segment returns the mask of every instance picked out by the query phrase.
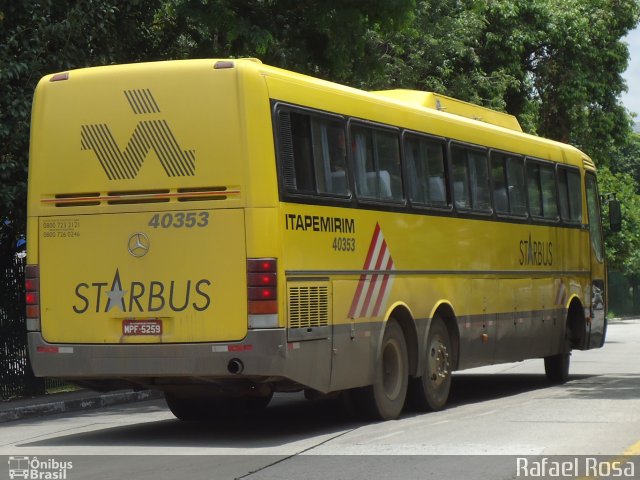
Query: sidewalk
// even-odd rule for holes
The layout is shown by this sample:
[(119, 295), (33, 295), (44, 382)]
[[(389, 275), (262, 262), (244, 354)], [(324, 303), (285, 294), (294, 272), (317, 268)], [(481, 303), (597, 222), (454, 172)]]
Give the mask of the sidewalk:
[(123, 390), (111, 392), (97, 392), (90, 390), (77, 390), (79, 391), (52, 394), (29, 398), (0, 402), (0, 424), (5, 422), (48, 415), (89, 410), (128, 403), (162, 398), (162, 393), (158, 391), (144, 390), (140, 391), (128, 390)]

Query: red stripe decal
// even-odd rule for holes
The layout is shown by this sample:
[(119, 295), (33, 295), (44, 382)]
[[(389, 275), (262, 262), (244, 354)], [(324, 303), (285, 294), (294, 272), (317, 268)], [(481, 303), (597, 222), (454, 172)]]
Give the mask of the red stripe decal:
[[(379, 273), (367, 274), (362, 273), (360, 276), (349, 312), (349, 318), (356, 318), (370, 315), (377, 316), (383, 306), (386, 296), (387, 291), (391, 284), (390, 279), (392, 275)], [(379, 224), (376, 224), (366, 258), (363, 266), (363, 270), (368, 271), (372, 270), (379, 271), (389, 271), (394, 269), (394, 264), (388, 247), (381, 230)], [(372, 305), (372, 301), (376, 301), (373, 307), (373, 312), (369, 313)]]

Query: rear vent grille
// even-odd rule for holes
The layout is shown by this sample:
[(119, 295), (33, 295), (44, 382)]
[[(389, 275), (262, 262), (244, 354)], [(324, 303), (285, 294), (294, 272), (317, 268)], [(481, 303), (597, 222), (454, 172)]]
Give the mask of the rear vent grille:
[(121, 191), (111, 191), (103, 194), (98, 192), (88, 193), (57, 194), (51, 197), (42, 199), (42, 203), (46, 205), (53, 205), (57, 207), (66, 207), (135, 204), (140, 204), (174, 202), (186, 202), (236, 199), (240, 197), (240, 189), (236, 187), (215, 186), (211, 187), (183, 188), (173, 190), (167, 189)]
[(313, 286), (308, 285), (304, 286), (289, 286), (288, 299), (289, 328), (307, 328), (325, 326), (329, 325), (329, 294), (328, 287), (323, 285), (317, 285)]
[(152, 203), (158, 203), (169, 202), (170, 200), (169, 195), (171, 191), (167, 189), (165, 190), (151, 190), (129, 191), (120, 191), (108, 192), (106, 198), (109, 205), (131, 204)]
[(79, 193), (77, 194), (61, 194), (57, 195), (53, 198), (42, 200), (46, 203), (53, 203), (59, 207), (88, 206), (100, 205), (100, 193)]

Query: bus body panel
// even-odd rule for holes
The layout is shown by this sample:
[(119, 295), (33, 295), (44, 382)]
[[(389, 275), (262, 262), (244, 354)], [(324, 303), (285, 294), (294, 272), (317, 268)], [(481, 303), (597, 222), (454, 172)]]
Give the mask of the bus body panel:
[[(59, 343), (153, 343), (235, 341), (245, 338), (247, 327), (246, 251), (244, 217), (246, 172), (240, 95), (237, 69), (214, 69), (215, 61), (190, 61), (91, 68), (71, 71), (61, 81), (47, 75), (36, 88), (33, 111), (29, 180), (29, 261), (40, 263), (42, 330), (44, 341)], [(126, 322), (145, 321), (142, 334), (136, 334), (136, 325), (125, 328)], [(140, 252), (131, 251), (141, 241)]]
[[(242, 209), (180, 211), (46, 217), (40, 220), (40, 278), (42, 293), (42, 332), (45, 341), (61, 343), (166, 343), (241, 340), (246, 334), (246, 255), (244, 245), (244, 217)], [(126, 324), (133, 320), (152, 320), (144, 332), (127, 331)]]

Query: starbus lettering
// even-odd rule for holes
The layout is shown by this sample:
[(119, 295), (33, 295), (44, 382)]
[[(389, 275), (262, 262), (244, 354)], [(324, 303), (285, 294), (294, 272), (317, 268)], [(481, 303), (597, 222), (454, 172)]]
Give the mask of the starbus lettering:
[(165, 309), (175, 312), (181, 312), (189, 308), (199, 311), (207, 310), (211, 303), (211, 289), (212, 283), (209, 279), (189, 280), (182, 282), (172, 281), (164, 282), (159, 280), (145, 281), (133, 280), (125, 284), (121, 279), (118, 268), (111, 282), (82, 282), (77, 284), (75, 288), (76, 303), (71, 307), (76, 314), (83, 314), (88, 311), (99, 313), (107, 313), (113, 310), (128, 313), (158, 312)]
[(535, 266), (549, 266), (553, 265), (553, 242), (549, 241), (533, 241), (530, 233), (528, 240), (520, 240), (520, 255), (519, 264), (522, 266), (534, 265)]
[(341, 217), (331, 217), (311, 215), (285, 214), (285, 228), (288, 230), (296, 230), (320, 232), (351, 233), (355, 233), (355, 220)]

